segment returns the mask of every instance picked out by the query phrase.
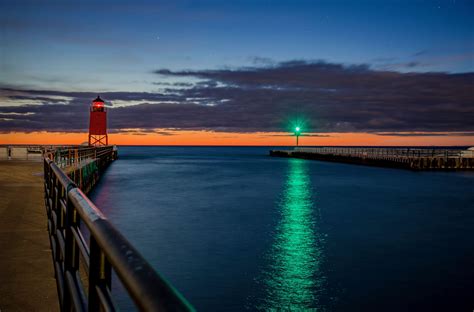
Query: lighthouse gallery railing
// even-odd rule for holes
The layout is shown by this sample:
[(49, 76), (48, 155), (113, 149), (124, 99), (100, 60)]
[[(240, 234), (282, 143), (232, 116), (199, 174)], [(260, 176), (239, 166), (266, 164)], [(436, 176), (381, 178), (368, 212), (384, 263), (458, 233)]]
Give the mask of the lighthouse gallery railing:
[[(44, 158), (45, 201), (48, 218), (48, 225), (61, 311), (112, 311), (116, 309), (111, 292), (112, 271), (113, 269), (138, 308), (147, 311), (188, 311), (193, 310), (192, 306), (166, 281), (160, 276), (131, 244), (109, 221), (54, 161)], [(107, 157), (112, 151), (111, 147), (83, 149), (81, 156)], [(70, 164), (78, 161), (78, 152), (62, 150), (56, 156), (57, 161)], [(81, 227), (87, 229), (88, 234), (83, 233)], [(89, 245), (84, 237), (89, 235)], [(71, 157), (77, 157), (74, 161)]]

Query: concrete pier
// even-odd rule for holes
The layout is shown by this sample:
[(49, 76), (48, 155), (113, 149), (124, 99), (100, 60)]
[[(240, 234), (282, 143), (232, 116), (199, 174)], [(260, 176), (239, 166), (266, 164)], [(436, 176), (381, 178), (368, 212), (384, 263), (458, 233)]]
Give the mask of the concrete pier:
[(59, 311), (57, 292), (47, 228), (47, 219), (44, 207), (43, 178), (43, 162), (12, 161), (0, 161), (0, 298), (0, 311), (4, 312), (11, 311)]
[(373, 148), (339, 147), (326, 147), (310, 148), (298, 147), (293, 150), (274, 150), (270, 151), (270, 156), (283, 157), (289, 157), (348, 163), (354, 164), (408, 169), (415, 170), (474, 170), (474, 147), (467, 150), (440, 149), (418, 148)]
[(45, 153), (59, 147), (60, 146), (46, 145), (0, 145), (0, 160), (32, 160), (41, 161)]

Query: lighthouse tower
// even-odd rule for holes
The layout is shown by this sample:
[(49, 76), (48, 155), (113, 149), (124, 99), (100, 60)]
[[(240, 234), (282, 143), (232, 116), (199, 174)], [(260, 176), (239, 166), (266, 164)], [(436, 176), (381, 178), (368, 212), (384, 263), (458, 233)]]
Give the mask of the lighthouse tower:
[(101, 146), (108, 145), (107, 126), (106, 110), (104, 101), (98, 96), (92, 103), (90, 107), (90, 113), (89, 136), (89, 146)]

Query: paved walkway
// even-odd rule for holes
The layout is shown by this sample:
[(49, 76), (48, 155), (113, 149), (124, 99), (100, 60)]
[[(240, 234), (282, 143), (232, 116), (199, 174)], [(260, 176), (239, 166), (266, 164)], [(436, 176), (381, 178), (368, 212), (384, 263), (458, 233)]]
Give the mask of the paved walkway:
[(0, 312), (17, 311), (59, 311), (57, 293), (47, 229), (47, 219), (44, 204), (43, 195), (42, 162), (13, 161), (0, 161)]

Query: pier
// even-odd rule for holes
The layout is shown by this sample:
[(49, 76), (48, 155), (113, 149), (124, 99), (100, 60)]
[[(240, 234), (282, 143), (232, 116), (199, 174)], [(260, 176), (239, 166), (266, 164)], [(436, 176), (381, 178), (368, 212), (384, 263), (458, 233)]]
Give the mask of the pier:
[(474, 170), (474, 148), (470, 148), (466, 150), (444, 149), (420, 148), (373, 148), (351, 147), (319, 147), (313, 148), (301, 147), (297, 147), (292, 150), (270, 150), (270, 156), (281, 157), (289, 157), (355, 164), (396, 168), (401, 168), (415, 170)]
[(0, 311), (59, 311), (59, 305), (47, 229), (47, 219), (44, 207), (44, 191), (42, 174), (43, 168), (41, 161), (23, 161), (12, 160), (8, 161), (0, 161), (0, 248), (1, 252), (0, 263)]
[[(118, 157), (117, 147), (110, 146), (17, 147), (15, 159), (19, 158), (23, 160), (3, 160), (0, 172), (2, 202), (0, 206), (1, 243), (2, 255), (0, 266), (1, 283), (0, 288), (0, 309), (10, 310), (113, 311), (117, 310), (112, 289), (112, 273), (116, 275), (139, 310), (156, 311), (192, 311), (193, 307), (166, 281), (159, 275), (134, 247), (108, 220), (86, 195), (98, 181), (108, 165)], [(34, 154), (42, 155), (34, 161), (28, 158), (29, 150), (35, 150)], [(3, 152), (6, 159), (12, 159), (12, 148), (3, 146), (11, 153)]]
[(23, 160), (32, 161), (41, 161), (45, 153), (49, 151), (60, 148), (66, 148), (66, 146), (42, 145), (0, 145), (0, 161), (5, 160), (18, 160), (25, 161)]
[(93, 188), (103, 171), (117, 156), (117, 151), (112, 145), (88, 148), (59, 150), (44, 157), (44, 176), (45, 202), (48, 218), (48, 228), (57, 283), (58, 293), (61, 310), (90, 311), (104, 310), (109, 311), (116, 311), (112, 291), (112, 271), (116, 274), (139, 310), (154, 311), (162, 310), (185, 311), (193, 310), (192, 306), (168, 283), (161, 277), (123, 235), (115, 228), (95, 205), (87, 198), (86, 193)]

